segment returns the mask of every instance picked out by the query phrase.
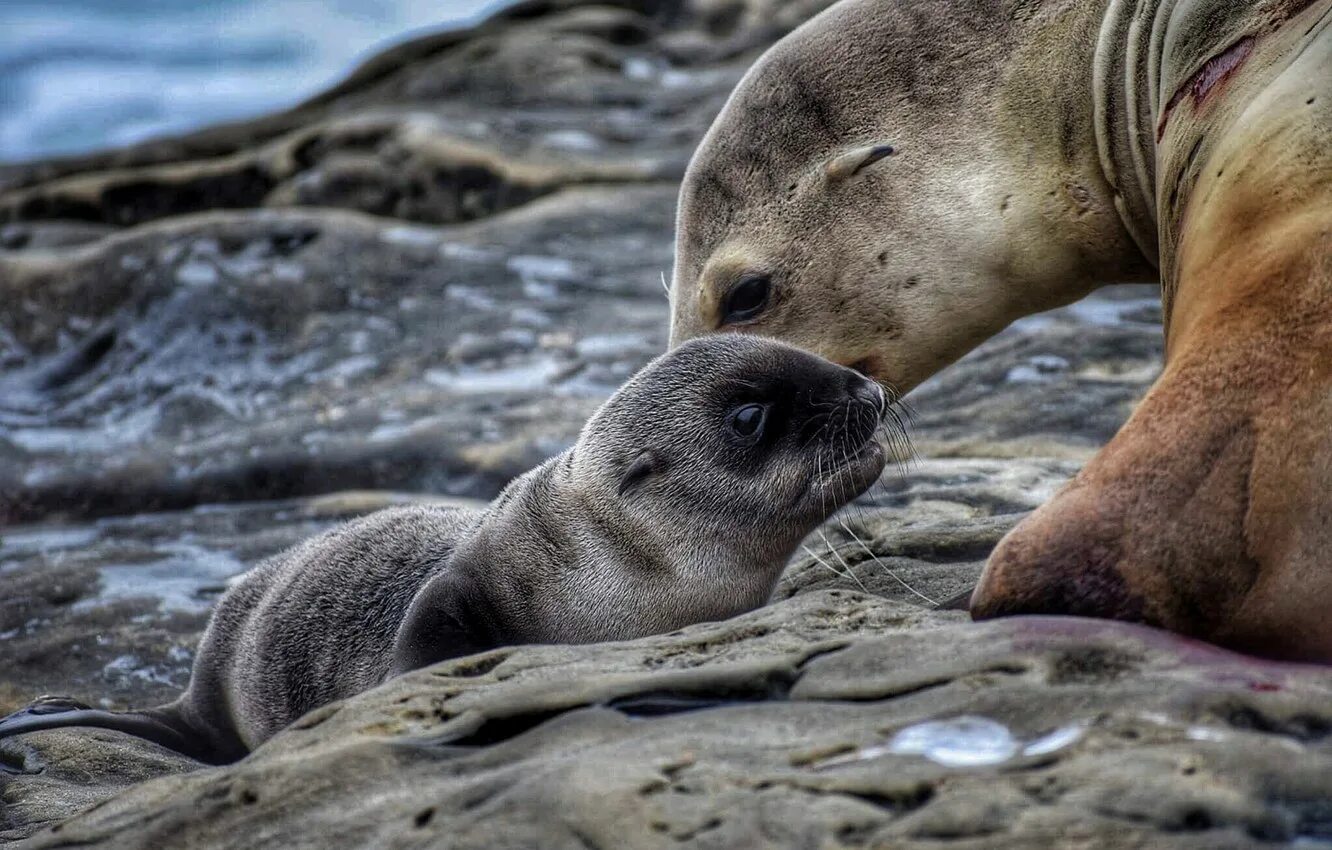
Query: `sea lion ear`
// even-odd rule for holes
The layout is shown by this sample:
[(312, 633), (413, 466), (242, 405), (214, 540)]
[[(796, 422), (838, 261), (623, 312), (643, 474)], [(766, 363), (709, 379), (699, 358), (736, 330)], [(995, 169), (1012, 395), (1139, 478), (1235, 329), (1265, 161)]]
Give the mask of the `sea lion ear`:
[(827, 178), (831, 181), (836, 182), (850, 177), (878, 161), (894, 154), (896, 150), (892, 144), (877, 144), (857, 148), (836, 157), (829, 161), (825, 167)]
[(494, 630), (481, 613), (485, 611), (486, 602), (476, 594), (470, 582), (451, 566), (447, 571), (434, 577), (417, 594), (395, 636), (391, 676), (395, 676), (445, 660), (487, 651), (500, 645), (494, 636)]
[(659, 472), (664, 468), (664, 462), (658, 454), (650, 449), (643, 449), (634, 459), (620, 477), (618, 489), (618, 495), (623, 496), (637, 488), (650, 476)]

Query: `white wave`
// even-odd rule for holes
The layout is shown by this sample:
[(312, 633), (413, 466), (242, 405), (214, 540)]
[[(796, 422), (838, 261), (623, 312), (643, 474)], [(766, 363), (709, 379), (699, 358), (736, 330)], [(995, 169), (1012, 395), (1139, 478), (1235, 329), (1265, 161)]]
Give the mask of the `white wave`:
[(255, 115), (294, 104), (326, 87), (365, 58), (424, 29), (437, 29), (465, 23), (506, 3), (501, 0), (221, 0), (194, 3), (165, 0), (8, 0), (0, 4), (0, 162), (75, 153)]

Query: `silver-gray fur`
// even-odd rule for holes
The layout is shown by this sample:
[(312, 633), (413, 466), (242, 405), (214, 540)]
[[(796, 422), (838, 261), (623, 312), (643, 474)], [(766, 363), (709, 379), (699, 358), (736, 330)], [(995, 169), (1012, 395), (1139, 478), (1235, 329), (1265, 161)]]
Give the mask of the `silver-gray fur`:
[(622, 640), (736, 615), (765, 604), (787, 560), (808, 532), (879, 477), (885, 458), (875, 436), (889, 403), (879, 386), (860, 374), (784, 344), (728, 333), (691, 342), (657, 359), (618, 391), (588, 422), (574, 447), (513, 481), (484, 512), (427, 505), (384, 510), (322, 534), (257, 566), (221, 599), (199, 647), (190, 684), (176, 703), (142, 712), (100, 712), (63, 700), (43, 702), (0, 722), (0, 736), (67, 724), (121, 728), (217, 763), (238, 758), (308, 711), (426, 664), (503, 645)]

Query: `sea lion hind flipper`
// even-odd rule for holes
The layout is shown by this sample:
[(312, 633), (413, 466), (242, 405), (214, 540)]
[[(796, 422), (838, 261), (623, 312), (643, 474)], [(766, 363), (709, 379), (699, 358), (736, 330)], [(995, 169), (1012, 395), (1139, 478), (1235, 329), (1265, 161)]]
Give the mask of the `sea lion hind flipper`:
[(31, 732), (63, 728), (86, 727), (114, 730), (138, 737), (202, 762), (219, 763), (209, 747), (201, 745), (199, 737), (191, 735), (182, 722), (178, 725), (172, 719), (170, 707), (141, 711), (120, 712), (93, 708), (67, 697), (43, 697), (24, 708), (0, 719), (0, 739)]

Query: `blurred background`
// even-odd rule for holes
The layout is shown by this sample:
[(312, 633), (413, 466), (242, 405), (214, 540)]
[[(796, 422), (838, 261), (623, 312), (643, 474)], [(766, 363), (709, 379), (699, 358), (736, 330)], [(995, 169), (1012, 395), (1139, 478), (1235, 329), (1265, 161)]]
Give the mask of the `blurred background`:
[(363, 57), (423, 29), (465, 24), (504, 0), (115, 0), (5, 0), (0, 3), (0, 163), (79, 153), (251, 116), (293, 104), (327, 86)]

